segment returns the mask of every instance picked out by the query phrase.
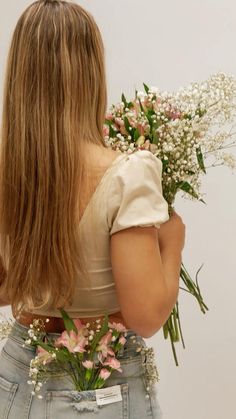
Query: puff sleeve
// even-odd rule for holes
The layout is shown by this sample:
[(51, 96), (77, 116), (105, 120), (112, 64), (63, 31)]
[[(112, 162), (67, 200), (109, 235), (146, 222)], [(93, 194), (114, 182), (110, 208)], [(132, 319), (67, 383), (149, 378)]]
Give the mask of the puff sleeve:
[(109, 189), (108, 204), (108, 224), (109, 234), (111, 235), (121, 230), (131, 227), (140, 226), (140, 227), (151, 226), (160, 227), (160, 225), (169, 219), (168, 208), (168, 204), (162, 194), (162, 161), (156, 157), (148, 150), (138, 150), (125, 158), (112, 178)]

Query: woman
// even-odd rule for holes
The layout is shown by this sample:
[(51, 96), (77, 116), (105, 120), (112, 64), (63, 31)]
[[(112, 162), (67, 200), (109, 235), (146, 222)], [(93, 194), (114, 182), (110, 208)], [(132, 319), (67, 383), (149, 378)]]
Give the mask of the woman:
[[(144, 339), (153, 336), (162, 326), (170, 315), (178, 296), (181, 253), (184, 245), (185, 227), (180, 217), (175, 212), (169, 217), (167, 204), (162, 195), (161, 177), (162, 163), (148, 151), (140, 150), (129, 156), (108, 148), (103, 140), (103, 124), (107, 102), (103, 44), (99, 30), (91, 15), (77, 4), (56, 0), (35, 2), (26, 9), (17, 22), (9, 52), (5, 83), (1, 139), (0, 204), (1, 258), (0, 300), (2, 306), (10, 303), (16, 321), (1, 353), (0, 366), (0, 418), (92, 418), (161, 418), (161, 412), (155, 387), (146, 385), (148, 359), (143, 356)], [(42, 401), (31, 395), (31, 387), (27, 384), (30, 360), (35, 356), (33, 348), (23, 348), (23, 336), (34, 318), (50, 319), (46, 326), (50, 338), (64, 330), (59, 307), (64, 307), (73, 318), (80, 318), (83, 323), (103, 318), (105, 310), (109, 315), (109, 320), (123, 323), (128, 330), (126, 343), (119, 356), (122, 372), (113, 372), (106, 382), (106, 387), (120, 385), (123, 400), (97, 407), (93, 392), (73, 392), (73, 387), (65, 373), (50, 379), (44, 387)]]

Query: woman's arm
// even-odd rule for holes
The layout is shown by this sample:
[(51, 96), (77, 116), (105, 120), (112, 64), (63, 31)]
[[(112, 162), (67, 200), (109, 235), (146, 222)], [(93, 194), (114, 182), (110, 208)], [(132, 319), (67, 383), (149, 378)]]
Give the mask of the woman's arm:
[(158, 232), (154, 226), (138, 227), (132, 227), (117, 232), (111, 235), (111, 257), (113, 274), (116, 286), (117, 294), (121, 312), (124, 319), (129, 328), (133, 330), (145, 338), (148, 338), (155, 334), (163, 325), (169, 316), (174, 306), (178, 296), (179, 284), (179, 279), (181, 264), (181, 253), (184, 242), (184, 235), (185, 229), (180, 217), (174, 213), (167, 222), (162, 224)]

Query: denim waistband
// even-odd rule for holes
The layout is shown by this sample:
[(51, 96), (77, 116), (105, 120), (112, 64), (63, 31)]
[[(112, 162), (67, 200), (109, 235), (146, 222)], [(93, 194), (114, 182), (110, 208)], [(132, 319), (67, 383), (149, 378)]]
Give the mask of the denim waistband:
[[(141, 348), (146, 346), (144, 339), (134, 331), (130, 329), (128, 329), (125, 336), (126, 340), (124, 345), (118, 352), (116, 356), (118, 358), (125, 358), (139, 354)], [(25, 341), (29, 337), (28, 332), (29, 328), (21, 324), (15, 320), (9, 335), (8, 338), (13, 340), (22, 347)], [(50, 339), (55, 339), (59, 337), (61, 333), (53, 333), (49, 332), (51, 333), (47, 333), (47, 337)], [(27, 346), (27, 350), (35, 351), (35, 348)]]

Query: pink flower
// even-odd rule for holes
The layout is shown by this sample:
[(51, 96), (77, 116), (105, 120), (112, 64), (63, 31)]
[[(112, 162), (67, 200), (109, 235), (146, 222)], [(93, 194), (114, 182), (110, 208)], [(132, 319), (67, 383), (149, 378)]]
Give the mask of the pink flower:
[(108, 125), (104, 125), (103, 128), (103, 136), (109, 136), (109, 130), (110, 132), (109, 127)]
[(114, 117), (112, 113), (106, 113), (105, 118), (108, 120), (113, 120)]
[(100, 340), (96, 349), (96, 351), (101, 351), (101, 354), (98, 354), (98, 358), (101, 362), (102, 361), (102, 357), (106, 358), (108, 354), (110, 355), (114, 355), (114, 352), (109, 346), (110, 343), (112, 338), (112, 334), (109, 330)]
[(137, 128), (140, 134), (140, 136), (143, 136), (145, 132), (144, 127), (145, 126), (141, 123), (137, 123)]
[(108, 357), (106, 361), (102, 363), (104, 364), (102, 365), (106, 365), (112, 368), (112, 369), (119, 370), (117, 371), (122, 372), (122, 369), (120, 367), (120, 361), (117, 359), (113, 357)]
[(94, 362), (90, 360), (85, 360), (87, 361), (82, 361), (83, 366), (88, 369), (92, 369), (94, 365)]
[(55, 345), (62, 346), (60, 345), (65, 346), (68, 350), (68, 351), (72, 353), (79, 352), (81, 353), (86, 351), (84, 347), (88, 344), (88, 339), (81, 333), (77, 333), (73, 331), (69, 331), (69, 335), (67, 331), (64, 331), (59, 338), (55, 341)]
[(101, 370), (99, 374), (99, 377), (105, 380), (110, 376), (111, 372), (112, 371), (108, 371), (108, 370), (104, 368), (102, 369)]
[(118, 341), (118, 343), (122, 344), (123, 346), (125, 344), (126, 340), (127, 339), (123, 336), (121, 336)]
[(41, 347), (39, 345), (37, 348), (37, 355), (40, 361), (44, 365), (51, 362), (54, 358), (52, 353), (50, 353)]
[(73, 319), (73, 321), (78, 331), (81, 329), (86, 327), (81, 321), (80, 319)]
[(124, 126), (124, 122), (122, 118), (118, 117), (115, 117), (115, 123), (119, 126)]
[(115, 329), (119, 332), (124, 332), (128, 330), (125, 327), (122, 323), (118, 323), (112, 322), (113, 323), (108, 322), (108, 326), (111, 328)]

